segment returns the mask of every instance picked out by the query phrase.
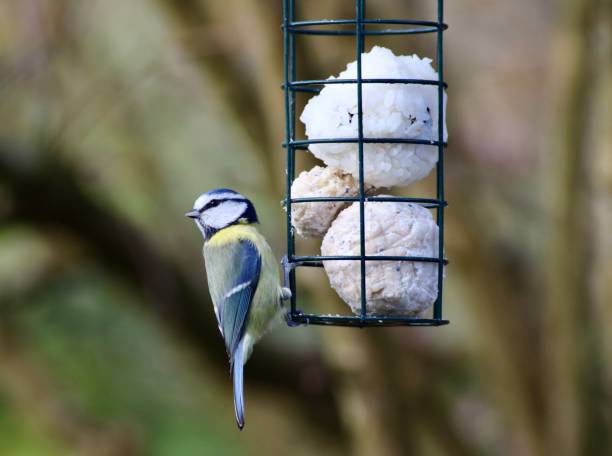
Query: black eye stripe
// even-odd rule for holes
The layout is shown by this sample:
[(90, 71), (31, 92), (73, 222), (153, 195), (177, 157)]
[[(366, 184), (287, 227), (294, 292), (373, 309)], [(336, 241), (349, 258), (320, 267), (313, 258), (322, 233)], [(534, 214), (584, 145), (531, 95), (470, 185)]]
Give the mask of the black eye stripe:
[(201, 210), (200, 208), (200, 212), (204, 212), (206, 210), (210, 208), (215, 207), (224, 202), (229, 201), (245, 202), (246, 204), (247, 200), (246, 199), (238, 198), (225, 198), (227, 199), (217, 200), (212, 200), (205, 205)]

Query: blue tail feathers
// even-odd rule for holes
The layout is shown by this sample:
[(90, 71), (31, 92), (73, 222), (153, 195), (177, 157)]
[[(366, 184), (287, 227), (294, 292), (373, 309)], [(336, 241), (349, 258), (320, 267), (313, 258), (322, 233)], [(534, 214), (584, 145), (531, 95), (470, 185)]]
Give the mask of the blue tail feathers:
[(231, 368), (231, 373), (233, 381), (234, 398), (235, 412), (237, 424), (241, 431), (245, 425), (244, 412), (243, 385), (244, 348), (244, 339), (238, 345), (232, 357)]

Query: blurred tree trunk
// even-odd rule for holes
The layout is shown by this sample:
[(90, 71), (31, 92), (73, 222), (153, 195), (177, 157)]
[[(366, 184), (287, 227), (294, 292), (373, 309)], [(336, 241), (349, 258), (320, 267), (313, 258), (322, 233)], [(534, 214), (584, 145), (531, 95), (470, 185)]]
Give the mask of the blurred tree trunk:
[(387, 387), (385, 380), (391, 374), (374, 354), (371, 334), (351, 328), (324, 328), (323, 341), (326, 360), (334, 373), (335, 393), (343, 426), (349, 438), (351, 454), (357, 456), (366, 456), (375, 454), (387, 456), (400, 455), (402, 447), (393, 434), (394, 428), (404, 425), (393, 409), (401, 392)]
[[(595, 429), (605, 435), (612, 426), (612, 406), (609, 400), (612, 396), (612, 317), (612, 237), (610, 231), (612, 224), (612, 42), (612, 1), (603, 3), (599, 13), (599, 21), (594, 31), (598, 37), (593, 54), (594, 64), (598, 69), (593, 82), (594, 90), (593, 126), (591, 137), (593, 141), (591, 153), (592, 157), (589, 168), (590, 178), (592, 184), (590, 209), (593, 215), (593, 248), (591, 253), (593, 257), (591, 284), (593, 291), (593, 316), (596, 323), (593, 333), (600, 335), (595, 342), (601, 346), (601, 359), (596, 360), (596, 365), (602, 365), (601, 372), (595, 372), (600, 375), (603, 387), (600, 393), (606, 400), (594, 400), (591, 405), (602, 417), (601, 429)], [(607, 439), (608, 451), (612, 450), (609, 438)]]
[[(592, 256), (599, 246), (595, 243), (597, 218), (588, 198), (592, 189), (588, 187), (591, 180), (589, 162), (610, 160), (597, 155), (611, 143), (594, 144), (589, 141), (591, 120), (594, 120), (595, 103), (606, 96), (610, 86), (595, 83), (596, 72), (606, 66), (607, 59), (600, 59), (597, 55), (600, 42), (597, 38), (598, 23), (609, 3), (598, 0), (566, 0), (554, 45), (551, 79), (553, 86), (553, 120), (543, 173), (546, 187), (543, 194), (548, 223), (545, 227), (548, 236), (544, 248), (543, 266), (544, 270), (544, 364), (548, 429), (545, 438), (546, 454), (569, 455), (585, 454), (585, 442), (593, 441), (586, 434), (599, 428), (598, 418), (586, 404), (589, 396), (599, 389), (598, 385), (601, 380), (592, 369), (594, 360), (585, 358), (585, 353), (600, 351), (595, 334), (593, 297), (588, 286), (593, 269)], [(600, 198), (609, 199), (605, 185), (600, 177)], [(605, 435), (596, 435), (597, 451), (602, 451)], [(600, 115), (607, 115), (609, 108), (608, 104), (606, 109), (600, 109)], [(602, 120), (609, 130), (612, 119)]]
[[(491, 240), (486, 228), (486, 215), (480, 214), (479, 208), (470, 203), (471, 195), (477, 194), (481, 187), (475, 186), (471, 191), (468, 184), (466, 191), (453, 194), (455, 206), (470, 208), (474, 211), (465, 216), (471, 223), (450, 219), (448, 225), (455, 229), (454, 235), (463, 238), (460, 245), (455, 245), (452, 266), (464, 273), (464, 280), (468, 282), (478, 276), (478, 281), (473, 283), (469, 301), (470, 308), (464, 310), (471, 313), (479, 332), (474, 334), (477, 360), (484, 378), (484, 386), (501, 413), (507, 418), (510, 427), (507, 439), (519, 448), (521, 456), (534, 456), (542, 453), (539, 435), (541, 431), (539, 408), (540, 403), (537, 399), (538, 383), (541, 378), (538, 367), (537, 341), (517, 309), (530, 304), (523, 295), (527, 279), (518, 274), (511, 264), (506, 264), (500, 260), (498, 244)], [(522, 285), (516, 286), (517, 280)]]

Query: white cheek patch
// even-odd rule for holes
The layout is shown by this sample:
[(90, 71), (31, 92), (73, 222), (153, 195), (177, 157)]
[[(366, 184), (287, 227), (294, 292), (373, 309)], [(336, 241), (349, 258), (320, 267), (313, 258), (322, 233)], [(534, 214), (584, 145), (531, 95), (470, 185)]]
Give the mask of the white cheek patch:
[(225, 201), (218, 206), (205, 210), (202, 214), (201, 219), (205, 225), (209, 226), (216, 229), (221, 229), (233, 223), (241, 217), (242, 217), (248, 206), (245, 202), (231, 201)]

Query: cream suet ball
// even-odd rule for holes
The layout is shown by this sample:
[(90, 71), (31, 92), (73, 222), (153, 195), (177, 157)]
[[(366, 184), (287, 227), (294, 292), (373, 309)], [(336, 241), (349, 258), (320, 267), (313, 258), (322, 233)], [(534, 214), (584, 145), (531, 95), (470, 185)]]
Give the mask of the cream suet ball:
[[(401, 138), (434, 141), (438, 139), (438, 88), (434, 85), (420, 85), (396, 83), (364, 83), (362, 87), (363, 131), (365, 138)], [(364, 179), (367, 184), (377, 187), (405, 186), (427, 176), (436, 164), (438, 157), (437, 146), (412, 144), (369, 143), (364, 145)], [(319, 94), (309, 100), (299, 119), (305, 124), (307, 139), (358, 138), (358, 124), (357, 89), (355, 84), (327, 84)], [(362, 54), (362, 78), (395, 79), (418, 79), (437, 80), (438, 76), (428, 58), (420, 58), (416, 55), (408, 56), (396, 56), (388, 49), (376, 46), (371, 51)], [(326, 164), (337, 168), (358, 178), (357, 144), (353, 143), (310, 144), (309, 150)], [(357, 62), (352, 62), (336, 77), (340, 79), (355, 79), (357, 75)], [(444, 127), (444, 141), (448, 136)]]
[[(310, 170), (302, 172), (294, 181), (291, 188), (292, 198), (309, 197), (322, 197), (355, 196), (359, 194), (358, 182), (350, 175), (332, 167), (316, 166)], [(292, 224), (298, 235), (307, 238), (322, 238), (338, 213), (350, 203), (347, 202), (306, 202), (292, 204)]]
[[(366, 255), (438, 257), (438, 228), (430, 211), (417, 204), (401, 202), (366, 202), (364, 211), (365, 219), (365, 241)], [(368, 314), (381, 315), (400, 315), (415, 316), (420, 314), (434, 303), (437, 296), (438, 264), (430, 262), (392, 261), (366, 261), (366, 294)], [(359, 203), (354, 203), (339, 214), (324, 237), (321, 248), (322, 256), (360, 255)], [(354, 313), (360, 314), (361, 304), (360, 261), (324, 261), (324, 267), (332, 287), (349, 306)]]

